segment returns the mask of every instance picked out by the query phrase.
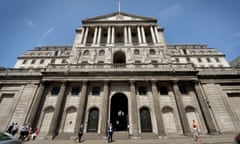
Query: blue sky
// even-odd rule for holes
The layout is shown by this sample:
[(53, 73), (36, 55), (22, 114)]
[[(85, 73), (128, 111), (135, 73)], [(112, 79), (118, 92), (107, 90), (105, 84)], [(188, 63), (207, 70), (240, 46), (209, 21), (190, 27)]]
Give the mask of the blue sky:
[[(118, 11), (118, 0), (0, 0), (0, 50), (0, 66), (9, 67), (13, 67), (15, 64), (18, 56), (38, 46), (55, 45), (72, 45), (74, 40), (75, 30), (78, 26), (81, 26), (81, 21), (84, 19), (111, 13)], [(230, 61), (240, 55), (240, 0), (121, 0), (121, 11), (136, 15), (153, 17), (158, 19), (158, 24), (165, 28), (165, 36), (167, 43), (174, 43), (207, 44), (210, 48), (215, 48), (225, 54), (228, 61)]]

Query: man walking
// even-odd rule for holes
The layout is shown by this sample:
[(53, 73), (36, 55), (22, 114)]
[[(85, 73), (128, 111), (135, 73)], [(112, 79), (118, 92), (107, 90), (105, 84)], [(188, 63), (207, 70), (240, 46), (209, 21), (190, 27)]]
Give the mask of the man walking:
[(112, 142), (113, 128), (112, 123), (110, 123), (107, 130), (108, 130), (108, 142), (111, 143), (112, 143)]
[(83, 125), (82, 123), (80, 126), (78, 135), (79, 139), (79, 144), (81, 142), (81, 138), (83, 134), (83, 128), (84, 130)]

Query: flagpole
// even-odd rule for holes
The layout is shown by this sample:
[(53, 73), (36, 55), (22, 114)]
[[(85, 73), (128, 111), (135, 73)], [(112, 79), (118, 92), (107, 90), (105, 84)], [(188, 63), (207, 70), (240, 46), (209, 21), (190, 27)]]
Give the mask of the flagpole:
[(120, 16), (120, 0), (118, 0), (118, 12)]

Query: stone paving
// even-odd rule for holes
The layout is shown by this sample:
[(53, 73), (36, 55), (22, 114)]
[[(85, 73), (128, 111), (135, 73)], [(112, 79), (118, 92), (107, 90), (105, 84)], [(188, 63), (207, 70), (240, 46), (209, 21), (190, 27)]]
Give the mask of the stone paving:
[[(213, 136), (202, 136), (199, 141), (193, 141), (195, 140), (191, 137), (176, 137), (157, 139), (116, 139), (111, 143), (114, 144), (232, 144), (234, 140), (235, 134), (225, 134), (227, 135)], [(75, 144), (79, 142), (72, 140), (34, 140), (36, 141), (32, 141), (24, 142), (24, 144)], [(107, 140), (103, 139), (95, 140), (89, 140), (83, 139), (81, 143), (84, 144), (108, 144)]]

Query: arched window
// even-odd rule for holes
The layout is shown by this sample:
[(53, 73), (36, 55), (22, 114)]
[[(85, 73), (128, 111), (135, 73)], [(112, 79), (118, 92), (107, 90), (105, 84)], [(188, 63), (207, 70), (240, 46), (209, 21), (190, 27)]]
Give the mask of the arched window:
[(99, 56), (104, 56), (105, 55), (105, 51), (104, 50), (100, 50), (99, 52)]
[(83, 54), (83, 56), (88, 56), (89, 54), (89, 50), (85, 50)]
[(150, 49), (149, 53), (151, 54), (149, 55), (155, 55), (156, 53), (154, 49)]
[(134, 55), (139, 55), (140, 53), (141, 52), (137, 49), (134, 50)]

